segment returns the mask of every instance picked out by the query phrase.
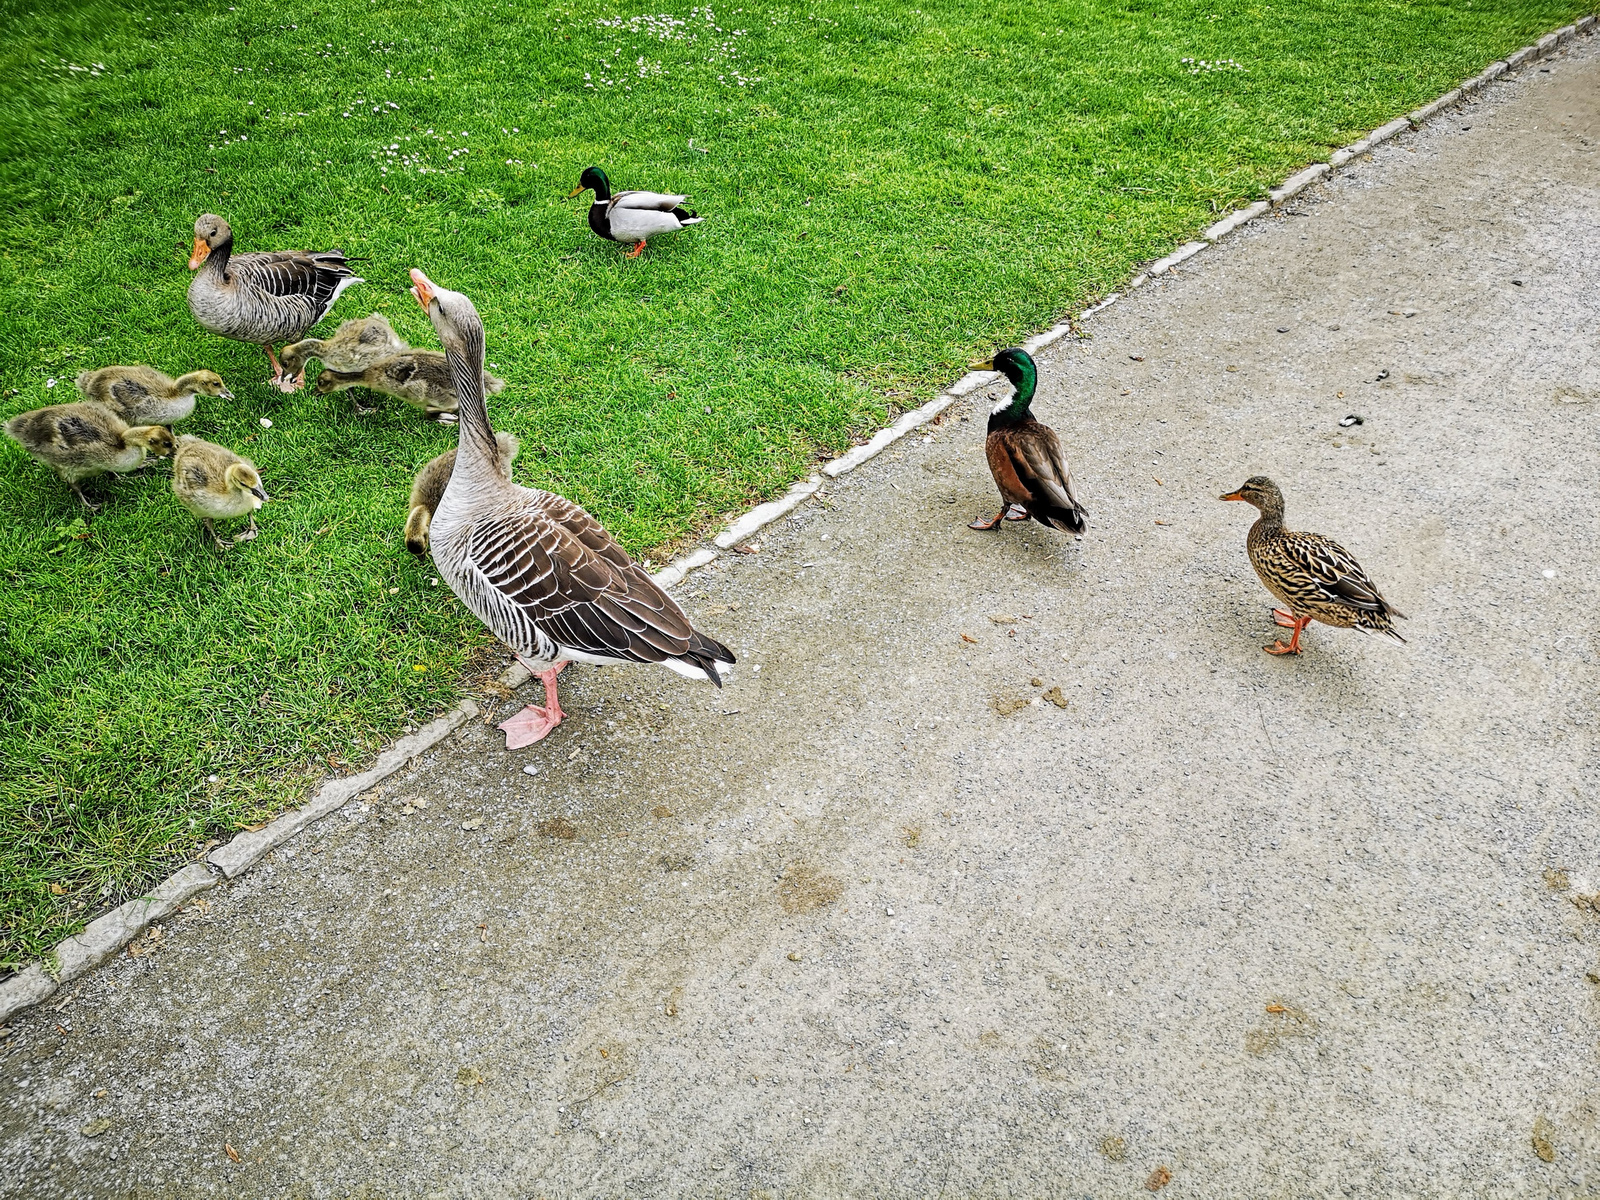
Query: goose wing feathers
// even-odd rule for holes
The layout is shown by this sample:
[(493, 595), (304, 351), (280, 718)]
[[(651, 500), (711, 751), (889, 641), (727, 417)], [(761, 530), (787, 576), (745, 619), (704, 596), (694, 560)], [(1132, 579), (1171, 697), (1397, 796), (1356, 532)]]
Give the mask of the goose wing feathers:
[(1344, 604), (1363, 612), (1404, 616), (1387, 603), (1359, 563), (1339, 544), (1321, 535), (1312, 533), (1295, 533), (1284, 538), (1281, 547), (1284, 554), (1301, 575), (1303, 584), (1312, 586), (1329, 601)]
[(538, 502), (503, 510), (489, 519), (476, 521), (462, 543), (462, 590), (479, 602), (479, 614), (496, 634), (520, 653), (549, 659), (555, 649), (614, 660), (655, 664), (691, 653), (701, 641), (681, 610), (582, 508), (551, 493), (534, 493)]
[(341, 288), (342, 280), (355, 280), (342, 252), (335, 250), (321, 253), (298, 251), (245, 253), (233, 256), (228, 268), (242, 284), (278, 302), (315, 314), (308, 324), (315, 324), (329, 309)]

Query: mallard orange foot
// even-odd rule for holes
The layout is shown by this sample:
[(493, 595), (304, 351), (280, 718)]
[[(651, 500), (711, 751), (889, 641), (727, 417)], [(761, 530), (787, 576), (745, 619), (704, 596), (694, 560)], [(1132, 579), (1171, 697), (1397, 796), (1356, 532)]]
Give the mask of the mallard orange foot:
[(1275, 641), (1272, 645), (1263, 647), (1266, 652), (1273, 655), (1298, 654), (1302, 652), (1299, 642), (1302, 632), (1311, 622), (1313, 618), (1307, 618), (1292, 619), (1287, 626), (1293, 628), (1293, 636), (1287, 645), (1280, 641)]
[(508, 750), (521, 748), (539, 741), (558, 725), (565, 716), (558, 703), (556, 677), (565, 664), (564, 660), (545, 671), (536, 673), (545, 688), (545, 706), (529, 705), (496, 727), (506, 733), (506, 746)]
[(1029, 512), (1023, 505), (1017, 504), (1012, 504), (1006, 512), (1005, 516), (1005, 520), (1012, 521), (1025, 521), (1031, 518)]
[(641, 239), (625, 257), (629, 259), (637, 258), (644, 250), (646, 246), (646, 242)]
[(1297, 624), (1297, 618), (1287, 610), (1279, 608), (1273, 608), (1273, 616), (1276, 624), (1282, 627), (1289, 628), (1294, 628)]
[(969, 528), (981, 531), (987, 531), (997, 528), (1006, 514), (1007, 509), (1003, 509), (994, 517), (987, 520), (980, 519), (969, 523)]

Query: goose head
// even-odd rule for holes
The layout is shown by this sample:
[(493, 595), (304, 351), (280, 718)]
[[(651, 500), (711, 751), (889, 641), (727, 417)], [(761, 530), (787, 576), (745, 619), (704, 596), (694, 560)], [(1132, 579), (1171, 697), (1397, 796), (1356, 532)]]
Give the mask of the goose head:
[(410, 290), (430, 319), (446, 351), (470, 363), (483, 346), (484, 332), (481, 320), (473, 304), (466, 295), (435, 285), (423, 272), (414, 268), (409, 273), (414, 285)]
[(157, 457), (172, 457), (177, 447), (170, 429), (163, 426), (154, 425), (132, 427), (124, 432), (123, 439), (126, 444), (141, 448), (149, 455)]
[(261, 478), (255, 468), (247, 463), (237, 462), (229, 465), (224, 472), (223, 481), (230, 492), (246, 492), (253, 498), (252, 509), (258, 509), (269, 499), (263, 488)]
[(197, 270), (215, 248), (225, 244), (231, 244), (232, 238), (231, 228), (225, 220), (213, 214), (203, 214), (195, 221), (193, 251), (187, 267), (191, 270)]

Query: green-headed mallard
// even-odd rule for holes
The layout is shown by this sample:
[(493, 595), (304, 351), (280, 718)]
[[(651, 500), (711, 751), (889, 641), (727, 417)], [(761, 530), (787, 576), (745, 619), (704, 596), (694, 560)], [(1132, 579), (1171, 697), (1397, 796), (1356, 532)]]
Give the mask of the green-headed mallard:
[(1276, 624), (1294, 630), (1289, 644), (1277, 641), (1263, 649), (1272, 654), (1300, 653), (1300, 634), (1314, 620), (1338, 627), (1385, 633), (1403, 643), (1405, 639), (1393, 628), (1391, 619), (1405, 616), (1387, 602), (1358, 562), (1339, 544), (1319, 534), (1286, 530), (1283, 523), (1284, 503), (1281, 491), (1269, 477), (1253, 476), (1237, 489), (1220, 497), (1223, 501), (1244, 501), (1258, 508), (1260, 515), (1247, 534), (1247, 555), (1265, 587), (1287, 607), (1273, 610)]
[(439, 572), (457, 596), (544, 684), (546, 706), (529, 706), (500, 725), (511, 749), (540, 740), (563, 719), (556, 692), (556, 674), (569, 660), (593, 664), (658, 664), (688, 678), (720, 684), (735, 656), (726, 646), (694, 629), (680, 607), (583, 508), (551, 492), (515, 486), (498, 468), (499, 448), (489, 420), (483, 387), (484, 326), (466, 295), (435, 286), (420, 270), (412, 269), (413, 292), (431, 320), (445, 348), (460, 400), (459, 454), (430, 528), (431, 554)]
[(285, 375), (272, 344), (299, 340), (328, 313), (344, 288), (365, 281), (352, 274), (342, 251), (311, 252), (296, 251), (233, 253), (233, 234), (227, 222), (214, 214), (204, 214), (195, 221), (193, 253), (188, 265), (196, 274), (187, 292), (190, 311), (199, 324), (220, 336), (262, 346), (273, 369), (272, 383), (288, 393), (300, 386), (293, 376)]
[(232, 399), (232, 394), (217, 373), (204, 369), (189, 372), (175, 379), (147, 365), (105, 367), (83, 372), (77, 377), (76, 386), (85, 399), (103, 404), (131, 425), (170, 425), (186, 419), (193, 413), (198, 395), (204, 395)]
[(3, 427), (4, 433), (22, 446), (33, 458), (56, 471), (88, 509), (97, 509), (80, 487), (80, 481), (100, 474), (129, 472), (141, 466), (149, 455), (164, 457), (174, 454), (174, 441), (170, 430), (161, 425), (129, 426), (109, 408), (97, 403), (84, 401), (36, 409), (10, 418)]
[(636, 243), (626, 257), (633, 258), (642, 253), (649, 238), (664, 233), (674, 232), (704, 219), (682, 206), (689, 196), (641, 191), (624, 191), (612, 195), (608, 178), (602, 168), (590, 166), (581, 173), (579, 186), (569, 194), (574, 197), (591, 188), (596, 193), (588, 217), (590, 227), (600, 237), (610, 240)]
[(999, 371), (1015, 388), (1013, 397), (1000, 401), (990, 412), (985, 445), (987, 460), (1004, 504), (994, 519), (972, 521), (968, 527), (979, 530), (995, 529), (1013, 506), (1022, 511), (1010, 519), (1030, 517), (1050, 527), (1080, 534), (1086, 529), (1087, 510), (1078, 502), (1057, 434), (1034, 417), (1030, 409), (1037, 383), (1037, 369), (1030, 355), (1022, 349), (1014, 348), (999, 352), (990, 360), (971, 364), (974, 369)]
[(173, 491), (184, 508), (200, 519), (220, 549), (228, 549), (214, 528), (214, 520), (249, 516), (249, 524), (246, 530), (234, 537), (233, 542), (249, 541), (258, 535), (254, 513), (268, 500), (259, 472), (253, 463), (225, 447), (187, 435), (179, 439), (172, 472)]

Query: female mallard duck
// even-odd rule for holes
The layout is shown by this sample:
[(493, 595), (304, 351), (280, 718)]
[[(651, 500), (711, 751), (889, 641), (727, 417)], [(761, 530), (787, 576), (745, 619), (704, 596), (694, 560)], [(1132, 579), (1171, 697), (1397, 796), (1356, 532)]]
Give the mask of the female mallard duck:
[(14, 416), (2, 426), (5, 434), (20, 444), (34, 459), (55, 470), (90, 511), (99, 508), (84, 494), (79, 481), (101, 474), (130, 472), (142, 465), (148, 456), (169, 457), (175, 452), (172, 432), (160, 425), (130, 426), (104, 405), (85, 401), (41, 408)]
[(229, 449), (186, 434), (179, 439), (172, 472), (172, 488), (182, 506), (200, 519), (220, 549), (228, 549), (214, 528), (214, 520), (249, 516), (249, 524), (246, 530), (232, 538), (235, 543), (254, 539), (258, 532), (254, 513), (268, 500), (256, 465)]
[(274, 371), (271, 382), (285, 392), (294, 392), (303, 381), (285, 373), (274, 352), (273, 343), (299, 341), (331, 308), (344, 288), (364, 281), (350, 271), (343, 252), (336, 249), (319, 253), (300, 251), (233, 253), (233, 233), (225, 219), (206, 213), (196, 220), (194, 246), (188, 269), (198, 271), (187, 292), (190, 311), (199, 324), (220, 336), (262, 346)]
[(1277, 641), (1263, 649), (1272, 654), (1300, 653), (1300, 634), (1314, 620), (1338, 627), (1380, 632), (1404, 642), (1390, 620), (1406, 616), (1386, 601), (1358, 562), (1339, 544), (1319, 534), (1286, 530), (1283, 523), (1284, 503), (1280, 489), (1269, 477), (1253, 476), (1236, 490), (1219, 497), (1225, 501), (1244, 501), (1256, 507), (1261, 514), (1247, 534), (1247, 554), (1262, 582), (1287, 608), (1273, 610), (1276, 624), (1294, 630), (1289, 644)]
[(175, 379), (147, 365), (106, 367), (81, 373), (77, 378), (76, 386), (85, 399), (102, 404), (131, 425), (170, 425), (186, 419), (193, 413), (198, 395), (205, 395), (231, 399), (232, 395), (219, 375), (209, 370), (192, 371)]
[[(423, 409), (427, 416), (440, 420), (454, 420), (458, 407), (458, 398), (446, 356), (438, 351), (409, 350), (383, 358), (355, 371), (324, 370), (318, 376), (315, 389), (317, 394), (322, 395), (359, 386), (384, 394), (394, 396)], [(505, 386), (505, 381), (495, 376), (484, 373), (484, 387), (489, 395), (498, 394)]]
[(569, 660), (593, 664), (658, 663), (686, 677), (721, 685), (723, 672), (736, 658), (727, 647), (695, 630), (679, 607), (587, 512), (558, 495), (515, 485), (497, 469), (498, 447), (488, 416), (483, 387), (484, 329), (468, 297), (434, 285), (420, 270), (412, 269), (413, 293), (430, 317), (444, 345), (460, 400), (459, 454), (430, 529), (433, 562), (454, 592), (545, 686), (545, 707), (529, 706), (499, 726), (507, 735), (507, 748), (523, 747), (544, 737), (563, 717), (557, 698), (556, 675)]
[(280, 356), (283, 374), (294, 376), (298, 382), (303, 382), (306, 366), (313, 359), (319, 360), (325, 368), (345, 371), (359, 371), (374, 361), (409, 348), (382, 314), (374, 313), (367, 317), (343, 321), (330, 339), (309, 338), (286, 345)]
[[(427, 462), (416, 476), (410, 493), (408, 518), (405, 527), (405, 540), (408, 550), (419, 557), (427, 554), (429, 547), (428, 533), (431, 521), (453, 472), (458, 450), (452, 449)], [(497, 449), (495, 467), (502, 476), (509, 479), (511, 467), (520, 449), (519, 439), (509, 432), (502, 431), (495, 434)]]
[(972, 521), (969, 527), (978, 530), (995, 529), (1012, 508), (1021, 509), (1009, 518), (1021, 521), (1030, 517), (1050, 527), (1081, 534), (1086, 528), (1087, 510), (1078, 502), (1057, 434), (1032, 416), (1031, 404), (1037, 385), (1037, 368), (1028, 352), (1014, 348), (1001, 351), (990, 360), (972, 364), (975, 369), (999, 371), (1014, 385), (1014, 396), (995, 405), (989, 417), (985, 447), (987, 459), (1004, 504), (994, 519)]
[(703, 218), (682, 206), (688, 195), (663, 194), (645, 191), (628, 191), (612, 194), (608, 178), (602, 168), (590, 166), (581, 173), (579, 186), (569, 194), (569, 199), (591, 189), (596, 193), (587, 217), (591, 230), (604, 239), (636, 243), (626, 257), (633, 258), (642, 253), (649, 238), (664, 233), (675, 232), (688, 225), (701, 222)]

